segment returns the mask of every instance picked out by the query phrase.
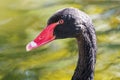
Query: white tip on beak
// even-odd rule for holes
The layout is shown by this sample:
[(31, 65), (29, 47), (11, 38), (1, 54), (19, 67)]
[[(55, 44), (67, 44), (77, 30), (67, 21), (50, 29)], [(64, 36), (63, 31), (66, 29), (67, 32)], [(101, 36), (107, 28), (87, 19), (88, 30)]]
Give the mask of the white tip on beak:
[(38, 46), (37, 45), (34, 41), (31, 41), (31, 42), (27, 44), (26, 49), (26, 51), (29, 51)]

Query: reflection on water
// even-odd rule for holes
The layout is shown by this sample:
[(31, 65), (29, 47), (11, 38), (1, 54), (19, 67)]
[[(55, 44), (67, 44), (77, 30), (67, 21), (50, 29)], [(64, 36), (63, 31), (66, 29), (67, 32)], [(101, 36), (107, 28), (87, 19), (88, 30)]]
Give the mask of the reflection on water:
[(4, 76), (2, 80), (39, 80), (39, 76), (37, 75), (38, 74), (33, 71), (27, 70), (24, 71), (20, 70), (16, 69), (18, 70), (14, 70), (8, 73)]
[[(77, 47), (75, 39), (59, 40), (55, 41), (49, 44), (37, 49), (30, 52), (26, 52), (25, 48), (26, 44), (34, 38), (36, 37), (36, 36), (45, 25), (48, 18), (51, 15), (57, 10), (61, 8), (66, 7), (73, 6), (85, 11), (94, 19), (93, 21), (95, 24), (97, 32), (98, 46), (97, 60), (96, 67), (95, 76), (95, 80), (120, 80), (120, 42), (119, 44), (120, 38), (120, 31), (119, 33), (120, 25), (120, 16), (117, 7), (114, 7), (117, 5), (112, 5), (113, 9), (115, 8), (115, 10), (110, 10), (112, 11), (109, 10), (109, 6), (104, 6), (87, 4), (83, 9), (83, 5), (75, 3), (71, 4), (72, 3), (65, 4), (66, 2), (58, 0), (49, 2), (46, 1), (48, 0), (33, 1), (35, 0), (23, 0), (25, 1), (17, 0), (11, 1), (5, 0), (7, 1), (3, 1), (0, 4), (1, 13), (0, 14), (0, 79), (3, 80), (57, 80), (70, 80), (72, 75), (74, 71), (75, 66), (77, 62)], [(103, 19), (100, 15), (108, 12), (112, 12), (112, 14), (107, 15), (103, 15)], [(55, 5), (58, 4), (60, 5)], [(108, 18), (109, 15), (109, 20)], [(106, 7), (106, 11), (105, 10)]]

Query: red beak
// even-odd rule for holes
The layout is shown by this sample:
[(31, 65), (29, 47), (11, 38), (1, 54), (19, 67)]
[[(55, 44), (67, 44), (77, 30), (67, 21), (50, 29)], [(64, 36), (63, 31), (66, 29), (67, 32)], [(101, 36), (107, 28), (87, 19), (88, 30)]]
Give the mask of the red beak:
[(57, 23), (53, 23), (49, 25), (35, 38), (35, 39), (29, 43), (27, 44), (26, 49), (28, 51), (32, 50), (33, 49), (43, 45), (54, 40), (55, 38), (55, 36), (53, 34), (54, 28), (57, 27), (55, 26), (59, 24)]

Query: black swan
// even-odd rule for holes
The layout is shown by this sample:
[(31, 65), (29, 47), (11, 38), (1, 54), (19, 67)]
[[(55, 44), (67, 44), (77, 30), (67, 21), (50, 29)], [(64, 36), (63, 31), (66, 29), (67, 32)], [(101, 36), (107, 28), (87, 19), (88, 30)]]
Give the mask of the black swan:
[(54, 14), (50, 17), (47, 23), (47, 27), (32, 41), (26, 46), (26, 50), (29, 51), (40, 46), (52, 41), (56, 39), (71, 38), (76, 38), (78, 43), (79, 50), (79, 54), (78, 59), (77, 66), (74, 72), (74, 75), (72, 76), (72, 80), (94, 80), (94, 74), (96, 59), (96, 48), (97, 50), (96, 41), (96, 36), (94, 27), (92, 23), (92, 21), (87, 14), (75, 8), (66, 8), (59, 10)]

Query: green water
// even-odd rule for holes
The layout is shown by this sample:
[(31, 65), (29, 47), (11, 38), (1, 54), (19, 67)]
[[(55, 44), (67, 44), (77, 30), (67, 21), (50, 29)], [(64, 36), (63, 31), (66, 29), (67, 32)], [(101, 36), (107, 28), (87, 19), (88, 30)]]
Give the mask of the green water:
[(65, 1), (59, 0), (10, 0), (1, 0), (0, 3), (0, 80), (57, 80), (70, 80), (74, 72), (75, 67), (77, 62), (77, 48), (76, 41), (73, 39), (57, 40), (30, 52), (26, 52), (25, 47), (28, 42), (34, 39), (39, 32), (46, 26), (47, 19), (55, 12), (59, 9), (67, 7), (76, 7), (90, 15), (90, 16), (93, 20), (96, 29), (97, 37), (98, 48), (95, 75), (95, 80), (120, 80), (120, 10), (119, 1), (117, 2), (112, 2), (107, 0), (101, 1), (89, 1), (87, 0), (83, 2), (84, 1), (74, 0), (63, 0)]

